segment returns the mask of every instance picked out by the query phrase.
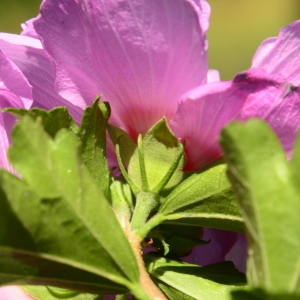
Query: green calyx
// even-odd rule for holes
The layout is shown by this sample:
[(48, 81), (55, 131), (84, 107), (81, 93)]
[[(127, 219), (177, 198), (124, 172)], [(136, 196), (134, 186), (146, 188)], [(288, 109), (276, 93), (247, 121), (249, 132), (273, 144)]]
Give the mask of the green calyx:
[(136, 144), (125, 132), (109, 124), (109, 133), (115, 145), (118, 160), (121, 172), (136, 196), (139, 192), (150, 192), (158, 194), (165, 190), (171, 189), (182, 180), (183, 176), (182, 168), (184, 167), (186, 160), (184, 152), (184, 147), (173, 134), (169, 128), (164, 118), (158, 122), (144, 135), (140, 135)]

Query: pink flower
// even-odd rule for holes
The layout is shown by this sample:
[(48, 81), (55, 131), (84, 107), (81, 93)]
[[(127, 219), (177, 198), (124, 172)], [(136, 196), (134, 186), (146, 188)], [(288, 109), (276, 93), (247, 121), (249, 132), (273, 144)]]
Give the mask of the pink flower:
[(269, 99), (263, 103), (257, 102), (250, 107), (246, 107), (242, 113), (243, 119), (250, 117), (254, 112), (257, 117), (265, 119), (272, 127), (279, 137), (287, 153), (290, 158), (296, 134), (299, 129), (300, 108), (299, 95), (300, 75), (300, 65), (299, 61), (300, 55), (300, 21), (296, 21), (280, 30), (279, 36), (266, 39), (259, 47), (253, 58), (252, 65), (253, 68), (261, 68), (270, 74), (274, 74), (281, 75), (283, 79), (292, 84), (287, 86), (287, 90), (283, 92), (283, 96), (275, 99)]
[(164, 116), (170, 120), (176, 112), (180, 96), (189, 90), (205, 83), (207, 79), (207, 42), (205, 36), (208, 25), (209, 7), (205, 1), (168, 0), (163, 2), (155, 0), (116, 1), (112, 0), (100, 1), (94, 0), (76, 1), (52, 0), (43, 2), (40, 15), (34, 23), (35, 29), (42, 39), (45, 49), (51, 56), (56, 66), (56, 87), (60, 95), (79, 107), (84, 108), (92, 103), (96, 95), (103, 94), (102, 100), (109, 101), (112, 108), (112, 115), (111, 122), (121, 126), (135, 138), (137, 134), (146, 132), (152, 125)]
[(6, 153), (8, 146), (10, 142), (10, 132), (15, 120), (10, 114), (1, 112), (3, 108), (11, 107), (20, 108), (30, 108), (32, 101), (32, 92), (31, 87), (23, 74), (13, 62), (7, 58), (5, 54), (0, 50), (0, 167), (12, 171), (14, 171), (8, 161)]
[(38, 107), (48, 109), (58, 106), (67, 106), (74, 119), (79, 122), (83, 110), (59, 96), (55, 88), (55, 64), (50, 59), (46, 51), (44, 50), (40, 40), (32, 37), (36, 35), (32, 29), (29, 29), (30, 34), (27, 37), (28, 31), (27, 29), (22, 36), (18, 35), (4, 33), (0, 33), (0, 49), (21, 71), (32, 88), (32, 98), (33, 102), (32, 107)]
[[(144, 0), (123, 1), (107, 0), (87, 0), (80, 2), (73, 0), (45, 0), (42, 5), (40, 15), (24, 24), (23, 36), (0, 34), (0, 47), (4, 52), (22, 71), (33, 88), (34, 106), (49, 108), (59, 105), (67, 105), (75, 119), (79, 121), (82, 110), (94, 100), (97, 95), (104, 94), (102, 100), (109, 101), (112, 108), (111, 122), (123, 128), (133, 137), (148, 130), (156, 122), (165, 115), (177, 137), (185, 140), (188, 159), (187, 170), (198, 170), (222, 155), (217, 142), (221, 128), (233, 119), (244, 119), (254, 116), (258, 116), (269, 121), (280, 137), (288, 153), (291, 151), (295, 134), (299, 126), (298, 92), (289, 82), (296, 86), (298, 82), (291, 81), (293, 74), (288, 73), (290, 66), (297, 70), (297, 22), (286, 28), (279, 38), (279, 42), (275, 43), (276, 38), (270, 39), (263, 43), (254, 58), (253, 69), (237, 76), (233, 81), (219, 82), (215, 71), (209, 71), (207, 65), (207, 47), (206, 34), (210, 9), (208, 3), (203, 0), (166, 0), (163, 5), (159, 0), (148, 1)], [(271, 47), (278, 49), (284, 47), (284, 41), (291, 39), (293, 34), (292, 45), (284, 51), (294, 54), (281, 59), (282, 72), (277, 72), (273, 61), (269, 57), (274, 57)], [(260, 63), (263, 55), (264, 62)]]
[[(299, 70), (299, 54), (300, 23), (296, 22), (282, 30), (279, 37), (266, 40), (259, 48), (254, 58), (252, 68), (245, 72), (237, 75), (232, 81), (220, 82), (216, 72), (208, 70), (206, 33), (210, 11), (208, 3), (203, 0), (57, 0), (44, 0), (38, 17), (24, 25), (23, 36), (0, 34), (0, 50), (22, 71), (32, 88), (33, 105), (47, 109), (60, 105), (66, 105), (75, 119), (79, 121), (83, 109), (93, 101), (97, 95), (103, 94), (102, 101), (109, 101), (112, 108), (111, 122), (123, 128), (135, 139), (139, 133), (145, 133), (152, 125), (163, 117), (167, 119), (176, 136), (186, 141), (186, 151), (188, 159), (186, 170), (198, 170), (222, 155), (217, 142), (221, 128), (233, 119), (243, 120), (255, 116), (267, 120), (277, 133), (289, 156), (300, 123)], [(237, 240), (237, 235), (231, 232), (225, 248), (223, 241), (225, 235), (213, 230), (206, 230), (206, 235), (214, 237), (214, 242), (209, 246), (201, 247), (195, 250), (191, 259), (199, 262), (198, 258), (202, 256), (206, 258), (206, 263), (221, 261), (230, 250)], [(203, 249), (213, 255), (208, 259)]]
[[(186, 152), (188, 157), (187, 170), (198, 170), (222, 155), (218, 143), (218, 138), (221, 128), (233, 119), (244, 119), (255, 116), (265, 118), (277, 132), (289, 154), (299, 123), (298, 93), (289, 83), (290, 79), (285, 72), (270, 72), (264, 65), (254, 64), (252, 69), (228, 82), (219, 82), (216, 74), (208, 70), (206, 33), (210, 11), (208, 3), (203, 0), (169, 0), (162, 2), (158, 0), (113, 1), (84, 0), (80, 5), (74, 0), (45, 0), (41, 8), (41, 13), (33, 23), (36, 31), (43, 42), (44, 48), (54, 61), (56, 70), (55, 87), (60, 96), (83, 109), (93, 101), (98, 94), (103, 94), (102, 100), (109, 101), (112, 108), (111, 122), (121, 127), (135, 139), (139, 133), (144, 133), (156, 122), (165, 116), (177, 137), (186, 140)], [(282, 64), (288, 65), (293, 64), (293, 59), (283, 59)], [(291, 121), (289, 110), (292, 109), (295, 117)], [(291, 30), (300, 26), (296, 23)]]

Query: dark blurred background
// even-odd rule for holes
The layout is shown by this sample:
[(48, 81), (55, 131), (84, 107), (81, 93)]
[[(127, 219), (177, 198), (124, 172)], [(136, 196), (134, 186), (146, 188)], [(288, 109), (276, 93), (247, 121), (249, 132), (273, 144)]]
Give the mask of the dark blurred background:
[[(250, 66), (252, 57), (259, 44), (267, 37), (278, 35), (279, 28), (287, 25), (293, 21), (300, 19), (300, 0), (208, 0), (212, 9), (210, 28), (208, 35), (209, 43), (209, 58), (210, 68), (218, 69), (223, 80), (232, 78), (237, 72), (245, 70)], [(16, 33), (20, 33), (20, 24), (28, 19), (37, 15), (41, 0), (0, 0), (0, 31), (5, 32)]]

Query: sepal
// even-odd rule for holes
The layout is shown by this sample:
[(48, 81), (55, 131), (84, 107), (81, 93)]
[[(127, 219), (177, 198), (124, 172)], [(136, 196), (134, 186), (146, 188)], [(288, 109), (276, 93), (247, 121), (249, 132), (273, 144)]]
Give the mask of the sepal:
[(140, 135), (136, 144), (124, 131), (113, 126), (109, 126), (109, 132), (112, 140), (115, 144), (121, 171), (131, 186), (135, 194), (142, 191), (158, 194), (164, 190), (174, 188), (183, 178), (183, 169), (186, 160), (184, 152), (184, 147), (178, 140), (170, 130), (164, 118), (158, 122), (144, 135)]

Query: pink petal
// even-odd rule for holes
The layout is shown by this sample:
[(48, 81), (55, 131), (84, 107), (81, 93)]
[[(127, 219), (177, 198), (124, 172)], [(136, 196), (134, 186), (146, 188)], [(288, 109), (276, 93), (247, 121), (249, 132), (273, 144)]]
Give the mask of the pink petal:
[(177, 137), (185, 140), (185, 150), (188, 159), (187, 161), (186, 170), (198, 170), (211, 162), (221, 156), (220, 148), (218, 144), (218, 139), (221, 128), (233, 119), (238, 116), (243, 106), (244, 100), (240, 97), (243, 91), (239, 91), (237, 87), (228, 82), (216, 82), (204, 85), (188, 93), (182, 97), (178, 110), (170, 123), (171, 128)]
[[(7, 131), (5, 126), (5, 122), (3, 119), (3, 113), (0, 113), (0, 168), (3, 168), (7, 170), (12, 171), (12, 167), (9, 163), (7, 157), (7, 151), (9, 144), (9, 140)], [(1, 93), (0, 95), (0, 103), (1, 101)]]
[(64, 98), (83, 108), (88, 105), (100, 94), (104, 95), (103, 100), (109, 100), (112, 107), (113, 116), (111, 121), (121, 126), (133, 136), (140, 132), (144, 132), (163, 116), (170, 119), (176, 110), (178, 100), (182, 94), (195, 87), (206, 82), (207, 67), (206, 42), (205, 34), (208, 26), (209, 7), (206, 1), (200, 0), (138, 0), (134, 1), (124, 0), (117, 1), (113, 0), (85, 0), (80, 2), (72, 0), (45, 0), (41, 9), (41, 16), (34, 24), (36, 30), (41, 37), (46, 49), (53, 58), (57, 66), (57, 82), (60, 93)]
[(188, 158), (188, 162), (186, 166), (186, 170), (198, 170), (216, 159), (222, 155), (218, 142), (220, 131), (226, 124), (235, 119), (241, 120), (245, 120), (252, 117), (258, 117), (264, 119), (268, 122), (278, 135), (287, 151), (291, 151), (297, 130), (298, 130), (300, 121), (300, 102), (299, 93), (279, 75), (273, 75), (267, 74), (263, 69), (252, 69), (244, 73), (238, 74), (232, 82), (215, 82), (200, 87), (186, 94), (182, 99), (177, 112), (170, 124), (171, 127), (176, 136), (185, 140), (186, 144), (185, 150)]
[(209, 69), (211, 70), (208, 70), (207, 77), (207, 83), (215, 82), (220, 81), (220, 76), (219, 71), (213, 69)]
[(247, 253), (247, 242), (245, 234), (237, 233), (237, 240), (233, 246), (227, 254), (226, 253), (225, 259), (228, 261), (232, 261), (240, 272), (246, 273)]
[(202, 245), (195, 247), (191, 253), (187, 256), (183, 258), (186, 262), (193, 264), (197, 264), (203, 266), (220, 262), (224, 261), (226, 255), (235, 243), (237, 239), (237, 233), (228, 231), (220, 230), (209, 228), (204, 228), (204, 235), (202, 239), (206, 241), (210, 241), (210, 243), (206, 245)]
[(37, 39), (39, 39), (39, 37), (35, 30), (33, 26), (33, 22), (34, 22), (36, 18), (33, 18), (29, 20), (22, 24), (21, 23), (22, 30), (21, 35), (31, 37)]
[(3, 300), (33, 300), (35, 299), (31, 297), (26, 294), (20, 287), (16, 286), (2, 286), (4, 287), (0, 287), (0, 299)]
[(253, 59), (252, 63), (252, 67), (257, 68), (262, 68), (269, 73), (275, 74), (279, 74), (283, 76), (289, 81), (293, 84), (298, 86), (300, 82), (300, 21), (296, 21), (288, 26), (281, 29), (278, 37), (269, 38), (262, 43), (259, 47)]
[[(18, 67), (0, 50), (0, 89), (4, 91), (8, 91), (18, 96), (20, 100), (22, 107), (29, 108), (32, 104), (32, 89), (30, 85)], [(13, 106), (16, 103), (12, 103)], [(20, 103), (16, 104), (20, 106)]]
[(4, 53), (0, 49), (0, 119), (0, 167), (4, 168), (8, 170), (13, 171), (12, 167), (8, 161), (6, 152), (10, 142), (10, 133), (15, 120), (12, 116), (7, 113), (3, 113), (1, 109), (8, 107), (25, 108), (29, 108), (32, 103), (32, 89), (28, 82), (21, 72), (14, 63), (7, 58)]
[[(278, 76), (277, 80), (273, 75), (274, 80), (273, 84), (278, 84), (278, 88), (274, 91), (270, 90), (266, 93), (262, 93), (260, 97), (249, 97), (246, 101), (240, 116), (240, 119), (245, 120), (251, 117), (257, 117), (263, 119), (268, 122), (279, 138), (286, 152), (288, 158), (291, 158), (292, 151), (297, 134), (300, 127), (300, 89), (288, 83), (282, 78)], [(246, 73), (249, 79), (255, 76), (257, 79), (260, 75), (262, 80), (268, 80), (269, 75), (258, 69), (251, 69)], [(274, 86), (270, 88), (274, 90)]]
[(39, 40), (25, 36), (22, 36), (11, 34), (0, 33), (0, 48), (5, 54), (11, 60), (17, 65), (29, 82), (33, 89), (32, 93), (32, 97), (34, 101), (33, 106), (48, 109), (58, 106), (67, 106), (74, 118), (79, 122), (81, 118), (82, 110), (60, 96), (57, 94), (55, 87), (55, 68), (53, 64), (50, 60), (46, 52), (43, 48)]

